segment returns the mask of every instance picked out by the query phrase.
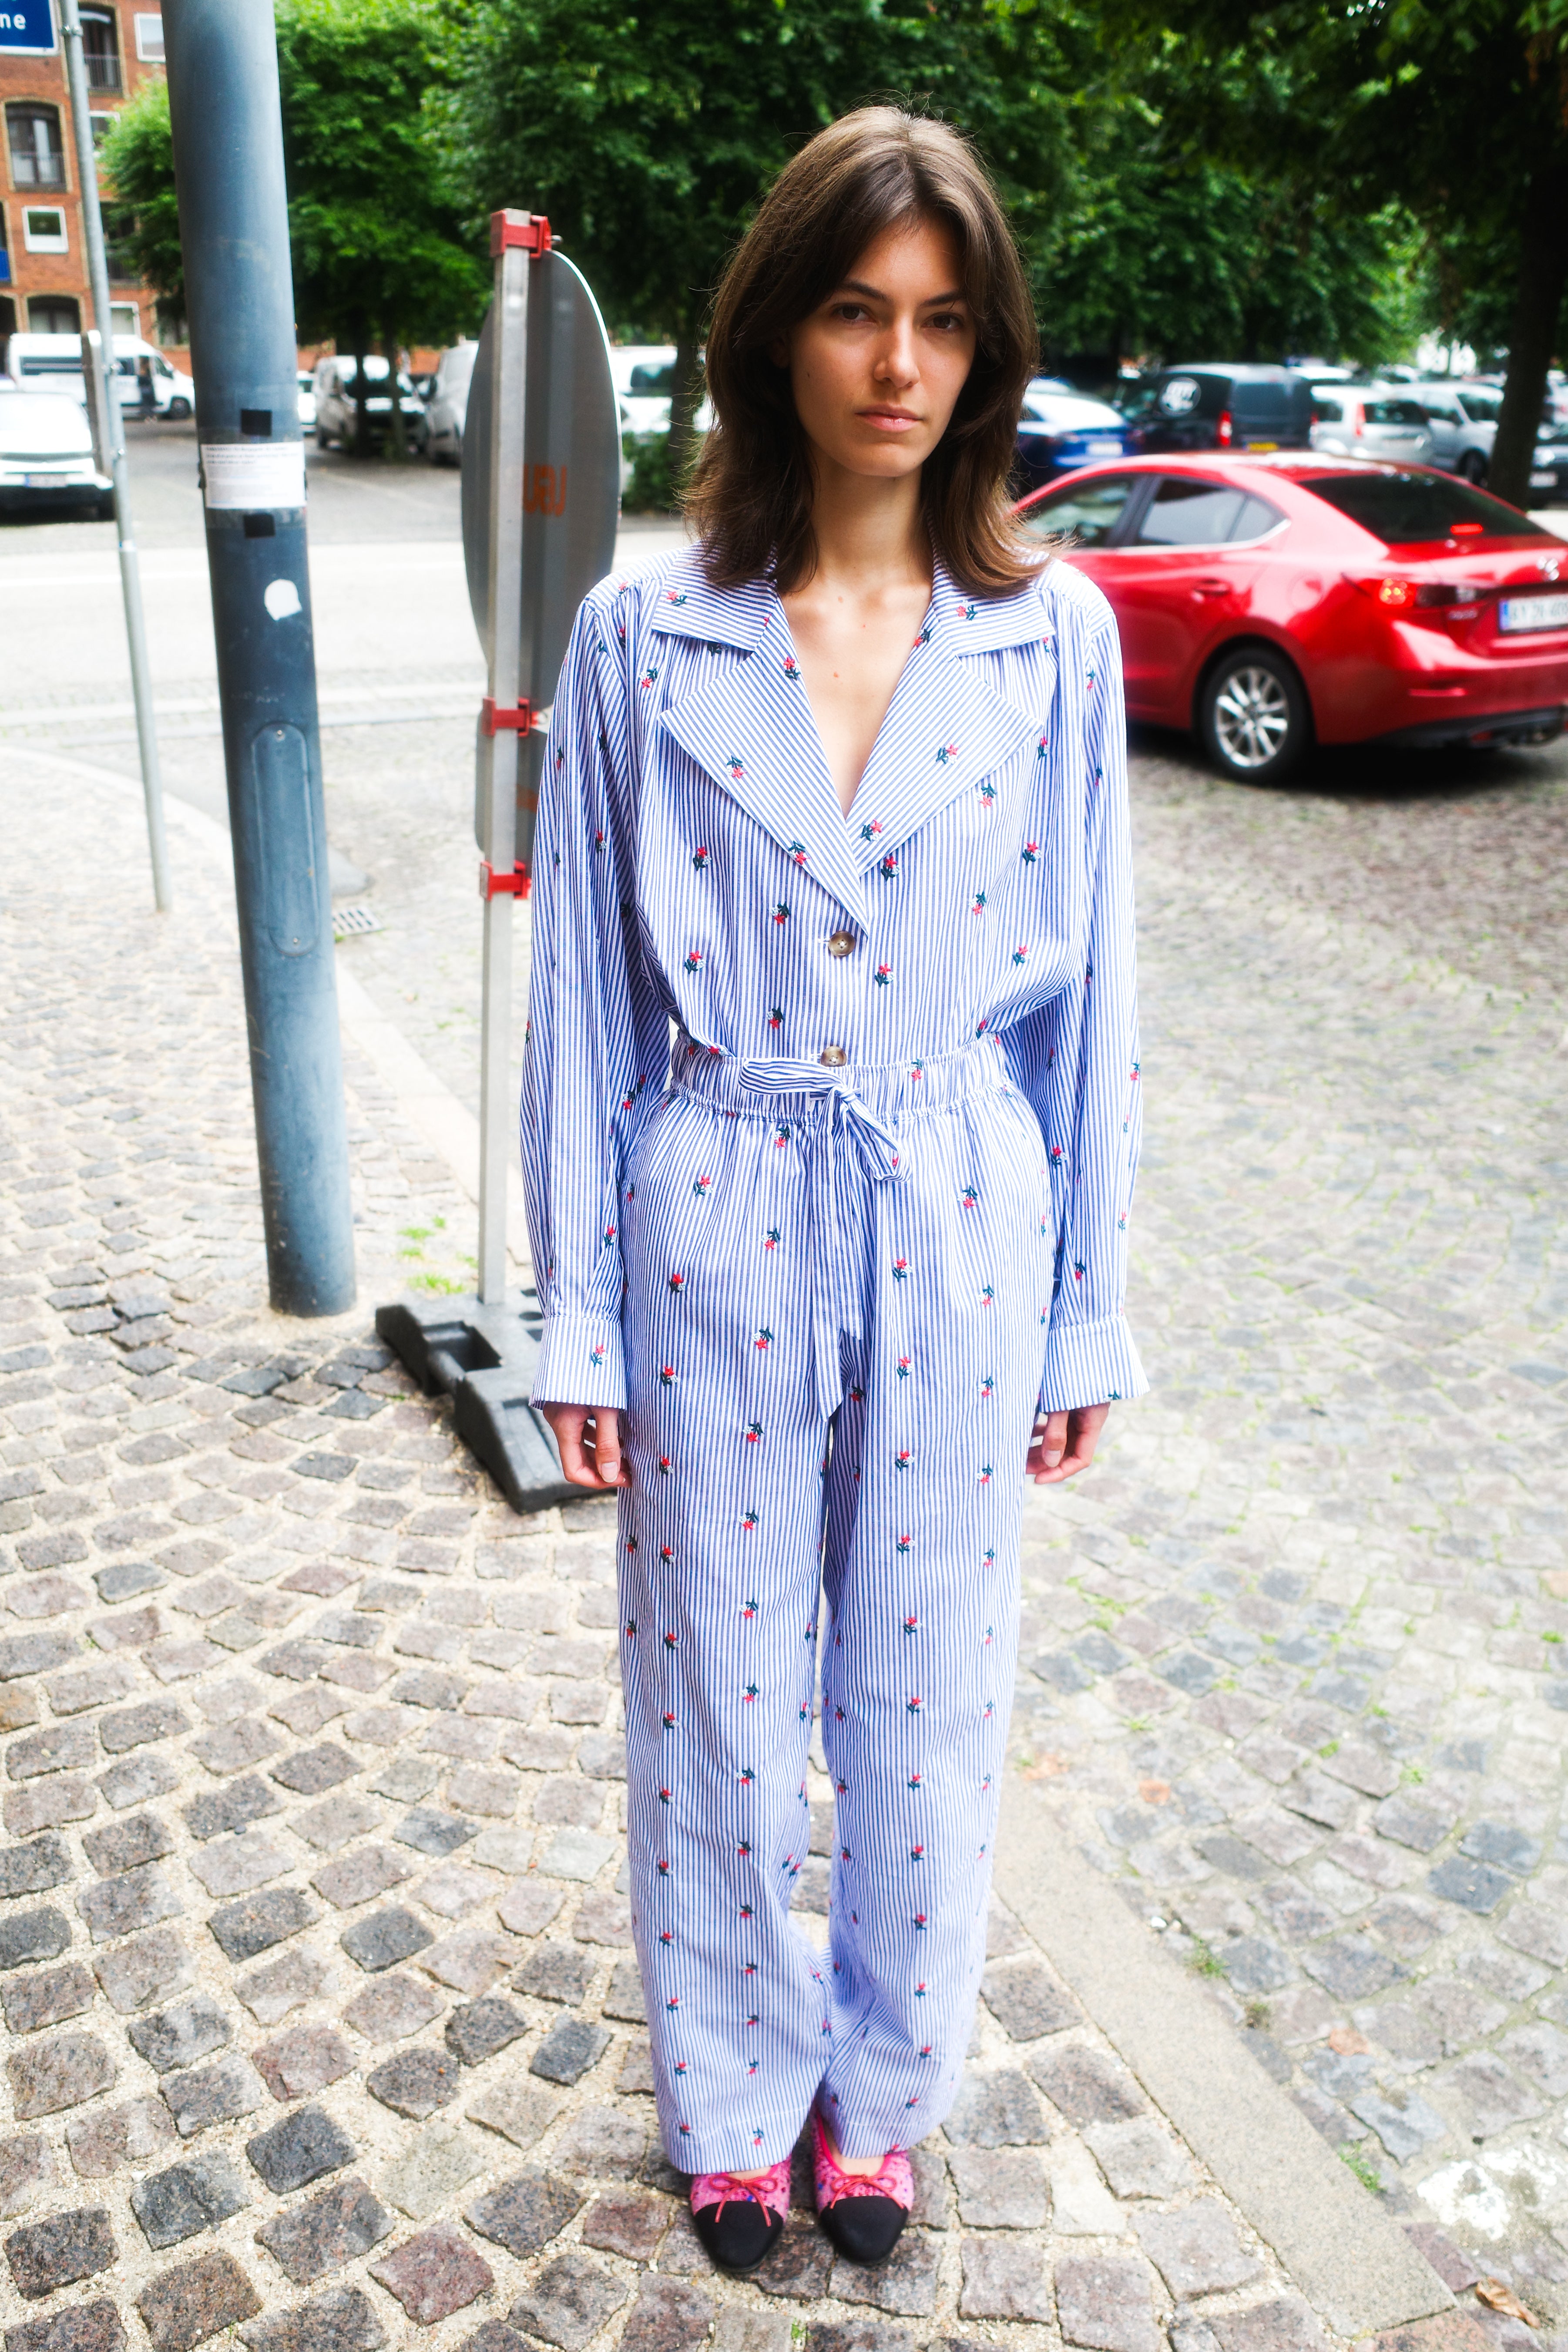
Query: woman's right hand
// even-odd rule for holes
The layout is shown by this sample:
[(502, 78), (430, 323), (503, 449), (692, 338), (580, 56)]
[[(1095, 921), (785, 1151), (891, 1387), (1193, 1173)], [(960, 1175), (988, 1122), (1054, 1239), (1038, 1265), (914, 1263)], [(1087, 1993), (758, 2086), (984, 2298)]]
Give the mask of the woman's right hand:
[(598, 1491), (632, 1485), (630, 1467), (624, 1454), (624, 1415), (616, 1410), (569, 1403), (545, 1402), (540, 1407), (556, 1439), (564, 1476), (572, 1483)]

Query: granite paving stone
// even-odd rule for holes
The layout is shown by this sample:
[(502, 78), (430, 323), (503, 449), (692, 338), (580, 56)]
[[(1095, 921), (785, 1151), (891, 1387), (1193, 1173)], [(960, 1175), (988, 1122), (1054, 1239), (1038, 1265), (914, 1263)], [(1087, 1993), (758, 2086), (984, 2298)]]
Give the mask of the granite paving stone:
[(11, 2087), (14, 2116), (18, 2120), (32, 2120), (80, 2104), (109, 2087), (116, 2078), (116, 2063), (109, 2048), (96, 2034), (70, 2032), (8, 2053), (5, 2065)]
[(237, 2331), (248, 2352), (381, 2352), (387, 2340), (383, 2324), (361, 2287), (350, 2286), (331, 2289), (275, 2317), (252, 2319)]
[(105, 2298), (79, 2304), (47, 2316), (5, 2328), (5, 2352), (121, 2352), (126, 2339), (120, 2315), (114, 2305)]
[(216, 2224), (249, 2203), (248, 2192), (226, 2156), (216, 2151), (187, 2160), (133, 2183), (130, 2202), (150, 2246), (161, 2250)]
[(194, 2347), (259, 2312), (263, 2304), (249, 2276), (231, 2254), (216, 2250), (159, 2275), (137, 2296), (136, 2303), (154, 2352), (191, 2352)]
[(958, 2313), (963, 2319), (1046, 2321), (1054, 2315), (1050, 2258), (1044, 2242), (1027, 2236), (998, 2234), (963, 2237), (961, 2247), (963, 2283), (958, 2300)]
[(1109, 2254), (1098, 2256), (1068, 2256), (1058, 2263), (1056, 2274), (1057, 2315), (1065, 2344), (1094, 2348), (1094, 2352), (1155, 2352), (1161, 2340), (1152, 2312), (1148, 2274), (1133, 2257)]
[(1177, 2302), (1240, 2286), (1258, 2275), (1262, 2264), (1241, 2242), (1233, 2218), (1217, 2200), (1201, 2199), (1173, 2212), (1145, 2211), (1133, 2216), (1133, 2227), (1142, 2244)]
[(584, 2352), (611, 2314), (627, 2301), (627, 2287), (619, 2278), (575, 2250), (543, 2265), (530, 2289), (513, 2302), (509, 2314), (510, 2324), (568, 2352)]
[(160, 2074), (188, 2067), (232, 2040), (232, 2028), (226, 2016), (209, 1994), (198, 1993), (164, 2010), (136, 2017), (125, 2031), (132, 2045)]
[(538, 2172), (524, 2172), (506, 2180), (465, 2209), (464, 2217), (474, 2229), (521, 2258), (533, 2252), (560, 2234), (585, 2202), (582, 2191), (570, 2184)]
[(108, 2211), (100, 2207), (78, 2208), (16, 2229), (4, 2241), (7, 2263), (18, 2294), (34, 2301), (78, 2281), (100, 2273), (113, 2265), (118, 2255)]
[(403, 2242), (395, 2250), (369, 2265), (371, 2274), (395, 2296), (416, 2326), (429, 2326), (468, 2306), (494, 2284), (494, 2274), (471, 2243), (450, 2223), (437, 2223)]
[(246, 2155), (268, 2189), (280, 2195), (295, 2189), (353, 2160), (355, 2147), (339, 2124), (321, 2108), (308, 2107), (294, 2112), (246, 2141)]
[(295, 2285), (305, 2284), (328, 2271), (366, 2253), (391, 2231), (394, 2221), (363, 2181), (353, 2178), (333, 2183), (275, 2214), (256, 2234)]

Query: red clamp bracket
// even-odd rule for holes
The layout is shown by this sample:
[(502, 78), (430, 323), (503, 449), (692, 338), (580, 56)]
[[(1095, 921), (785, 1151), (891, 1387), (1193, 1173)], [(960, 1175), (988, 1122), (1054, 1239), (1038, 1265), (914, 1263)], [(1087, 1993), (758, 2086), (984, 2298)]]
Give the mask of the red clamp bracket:
[(524, 899), (530, 895), (531, 876), (527, 867), (520, 863), (510, 873), (495, 869), (487, 862), (481, 860), (479, 869), (479, 895), (484, 901), (504, 895), (514, 895)]
[(532, 731), (540, 714), (532, 704), (526, 700), (516, 706), (498, 706), (492, 698), (485, 697), (481, 705), (481, 730), (486, 736), (492, 738), (500, 731), (514, 731), (525, 735)]
[(490, 215), (490, 254), (492, 258), (510, 248), (521, 248), (537, 258), (552, 249), (552, 241), (549, 221), (546, 216), (511, 209), (503, 209)]

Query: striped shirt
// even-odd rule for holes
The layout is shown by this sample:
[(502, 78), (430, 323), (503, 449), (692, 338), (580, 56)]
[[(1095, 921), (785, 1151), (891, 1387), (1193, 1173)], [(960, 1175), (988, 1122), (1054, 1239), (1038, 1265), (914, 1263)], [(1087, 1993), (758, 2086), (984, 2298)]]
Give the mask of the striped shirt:
[(533, 857), (531, 982), (520, 1129), (534, 1265), (545, 1321), (534, 1399), (623, 1406), (621, 1171), (669, 1075), (672, 1028), (738, 1061), (920, 1066), (994, 1037), (1038, 1121), (1050, 1170), (1058, 1258), (1038, 1393), (1045, 1410), (1131, 1397), (1147, 1386), (1123, 1313), (1128, 1236), (1141, 1120), (1125, 737), (1117, 627), (1100, 591), (1060, 562), (1007, 597), (970, 600), (938, 566), (928, 615), (907, 660), (847, 817), (840, 810), (779, 597), (768, 583), (717, 592), (689, 550), (595, 588), (575, 623), (552, 710)]

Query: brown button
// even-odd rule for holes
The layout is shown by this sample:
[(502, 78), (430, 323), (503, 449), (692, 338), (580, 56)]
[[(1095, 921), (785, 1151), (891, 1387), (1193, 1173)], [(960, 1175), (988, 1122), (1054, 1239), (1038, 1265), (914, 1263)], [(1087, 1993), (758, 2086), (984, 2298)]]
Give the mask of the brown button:
[(837, 959), (845, 958), (853, 952), (857, 944), (855, 935), (848, 931), (840, 929), (828, 937), (826, 943), (827, 952)]
[(831, 1067), (846, 1066), (847, 1059), (847, 1052), (841, 1045), (834, 1045), (826, 1047), (820, 1054), (819, 1060), (822, 1065)]

